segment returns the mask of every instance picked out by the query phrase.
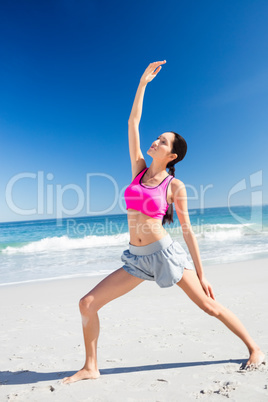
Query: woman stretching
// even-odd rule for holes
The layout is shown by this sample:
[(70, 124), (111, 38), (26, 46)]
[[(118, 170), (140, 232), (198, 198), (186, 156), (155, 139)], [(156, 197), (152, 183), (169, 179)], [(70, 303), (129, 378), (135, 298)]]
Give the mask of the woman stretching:
[[(97, 363), (97, 342), (99, 334), (99, 325), (98, 310), (109, 302), (127, 293), (145, 280), (154, 280), (161, 287), (168, 287), (176, 284), (205, 312), (221, 321), (244, 342), (249, 352), (249, 358), (245, 368), (256, 367), (265, 362), (265, 356), (237, 317), (229, 310), (216, 301), (210, 284), (205, 277), (200, 257), (198, 245), (190, 223), (187, 206), (187, 197), (184, 183), (178, 179), (174, 178), (175, 164), (183, 159), (187, 150), (187, 144), (183, 137), (173, 132), (165, 132), (157, 138), (147, 152), (153, 159), (148, 169), (140, 148), (139, 127), (142, 111), (143, 99), (146, 86), (159, 72), (166, 61), (150, 63), (140, 80), (128, 123), (129, 147), (132, 170), (132, 181), (125, 191), (125, 197), (128, 213), (128, 221), (130, 236), (129, 249), (125, 250), (121, 257), (124, 265), (109, 275), (80, 300), (79, 305), (81, 315), (86, 354), (85, 363), (83, 368), (70, 377), (65, 377), (62, 381), (66, 383), (74, 382), (85, 379), (97, 379), (100, 375)], [(167, 221), (173, 222), (173, 202), (183, 231), (183, 236), (193, 260), (194, 266), (179, 242), (173, 240), (162, 225)], [(169, 167), (169, 174), (165, 171)]]

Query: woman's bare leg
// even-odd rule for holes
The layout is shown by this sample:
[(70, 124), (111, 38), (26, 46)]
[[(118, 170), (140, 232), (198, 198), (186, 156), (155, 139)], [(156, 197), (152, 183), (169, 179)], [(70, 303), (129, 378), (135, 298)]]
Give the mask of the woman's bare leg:
[(192, 301), (196, 303), (200, 308), (210, 315), (216, 317), (221, 321), (234, 333), (243, 341), (249, 350), (250, 356), (246, 366), (261, 364), (265, 357), (259, 347), (251, 337), (242, 323), (230, 310), (226, 308), (216, 301), (206, 295), (195, 271), (184, 269), (183, 278), (176, 284), (181, 288), (182, 288)]
[(120, 268), (105, 278), (95, 287), (80, 300), (79, 304), (82, 320), (84, 340), (85, 344), (86, 356), (85, 363), (82, 369), (80, 370), (72, 376), (63, 378), (62, 382), (65, 383), (75, 382), (84, 379), (96, 379), (100, 375), (97, 364), (97, 343), (99, 335), (99, 320), (97, 312), (99, 309), (109, 302), (125, 294), (144, 281), (142, 279), (135, 277), (128, 273), (122, 268)]

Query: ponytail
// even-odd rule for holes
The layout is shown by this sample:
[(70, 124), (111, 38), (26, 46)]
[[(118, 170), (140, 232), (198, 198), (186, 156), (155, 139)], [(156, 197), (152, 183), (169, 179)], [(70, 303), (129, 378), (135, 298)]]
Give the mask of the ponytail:
[[(173, 212), (174, 212), (173, 208), (173, 204), (171, 203), (165, 215), (162, 220), (162, 225), (164, 225), (167, 221), (169, 225), (172, 222), (174, 222), (173, 219)], [(171, 176), (175, 177), (175, 166), (173, 165), (169, 167), (169, 171), (168, 172)], [(172, 181), (171, 179), (170, 181)]]
[(175, 177), (175, 166), (173, 165), (169, 167), (169, 172), (168, 173), (174, 177)]

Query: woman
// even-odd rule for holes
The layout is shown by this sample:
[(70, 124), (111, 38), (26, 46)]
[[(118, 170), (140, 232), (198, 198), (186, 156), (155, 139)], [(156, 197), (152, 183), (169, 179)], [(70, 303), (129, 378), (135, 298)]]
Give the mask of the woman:
[[(132, 182), (125, 191), (125, 196), (128, 213), (128, 222), (130, 234), (129, 250), (124, 251), (121, 258), (125, 264), (104, 279), (80, 300), (79, 306), (81, 314), (86, 354), (85, 364), (82, 369), (71, 376), (63, 378), (63, 383), (75, 382), (84, 379), (96, 379), (100, 375), (97, 363), (97, 342), (99, 334), (99, 325), (98, 310), (112, 300), (127, 293), (145, 280), (155, 280), (160, 287), (167, 287), (176, 284), (204, 311), (220, 320), (246, 344), (250, 355), (245, 367), (256, 367), (265, 362), (265, 356), (236, 316), (229, 310), (216, 301), (210, 284), (204, 275), (197, 242), (192, 230), (187, 208), (187, 197), (184, 182), (174, 178), (174, 164), (183, 159), (186, 153), (187, 147), (185, 140), (179, 135), (173, 132), (165, 132), (158, 137), (147, 152), (154, 159), (148, 169), (140, 148), (139, 129), (144, 93), (147, 84), (154, 79), (166, 61), (150, 63), (141, 78), (128, 122), (129, 136), (129, 146), (132, 169)], [(183, 231), (183, 235), (195, 266), (187, 258), (186, 253), (178, 242), (174, 242), (163, 226), (164, 221), (173, 222), (173, 202)], [(169, 173), (167, 177), (166, 168), (169, 168)]]

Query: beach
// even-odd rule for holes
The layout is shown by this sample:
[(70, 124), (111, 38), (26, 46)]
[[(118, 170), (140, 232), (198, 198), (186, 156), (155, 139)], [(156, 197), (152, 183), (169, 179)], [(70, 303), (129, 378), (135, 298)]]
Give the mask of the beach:
[[(101, 377), (96, 380), (86, 380), (70, 384), (61, 384), (62, 378), (72, 375), (83, 366), (85, 354), (80, 314), (78, 305), (79, 299), (107, 275), (98, 276), (48, 280), (2, 286), (0, 294), (1, 322), (1, 358), (0, 401), (7, 401), (144, 401), (189, 401), (198, 399), (206, 401), (261, 401), (268, 401), (268, 377), (267, 366), (262, 365), (258, 370), (246, 371), (239, 367), (248, 360), (248, 351), (243, 342), (218, 320), (199, 309), (178, 286), (159, 288), (156, 283), (146, 281), (127, 294), (107, 304), (99, 311), (100, 323), (100, 334), (98, 346), (98, 360)], [(216, 300), (234, 312), (240, 319), (266, 355), (268, 354), (268, 318), (267, 314), (268, 296), (268, 258), (205, 266), (204, 270), (207, 278), (212, 284)]]

